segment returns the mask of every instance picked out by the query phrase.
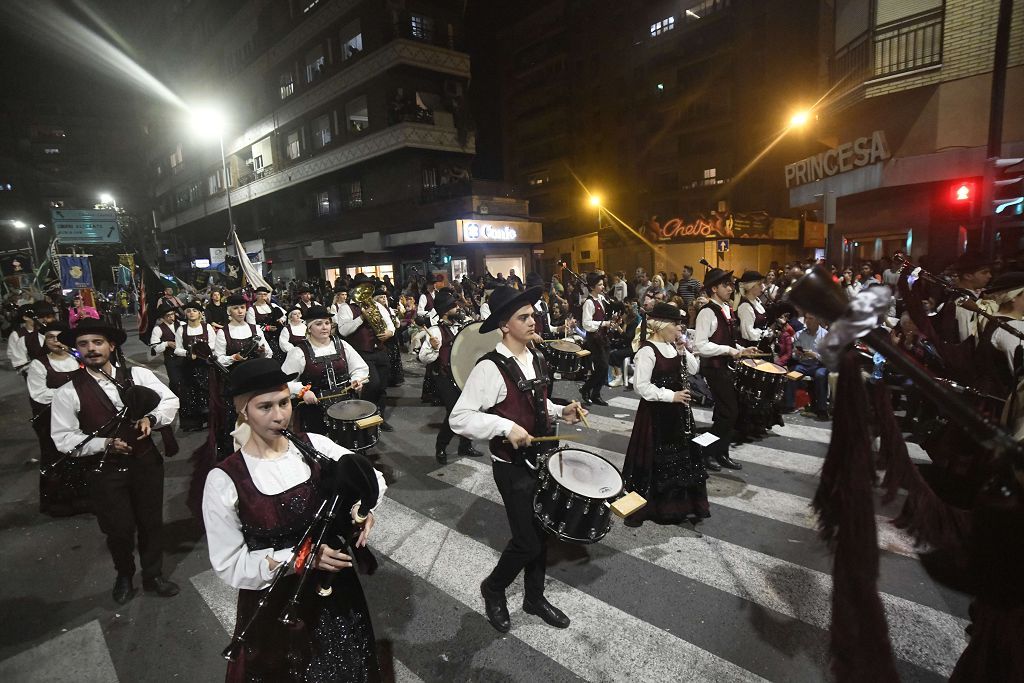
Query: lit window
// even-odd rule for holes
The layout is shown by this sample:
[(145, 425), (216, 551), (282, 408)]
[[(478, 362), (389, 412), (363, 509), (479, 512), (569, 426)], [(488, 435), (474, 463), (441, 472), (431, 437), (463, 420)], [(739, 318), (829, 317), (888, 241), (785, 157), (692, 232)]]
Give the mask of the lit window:
[(351, 208), (361, 207), (363, 204), (363, 198), (362, 194), (361, 181), (356, 180), (349, 183), (349, 191), (347, 204)]
[(674, 15), (650, 25), (650, 36), (655, 37), (674, 29), (675, 19)]
[(410, 27), (411, 37), (418, 40), (429, 41), (433, 40), (434, 26), (433, 18), (421, 15), (413, 14), (410, 17)]
[(286, 140), (286, 154), (290, 160), (296, 160), (301, 154), (301, 147), (300, 132), (298, 130), (288, 133)]
[(171, 169), (173, 174), (178, 174), (183, 169), (183, 162), (182, 147), (179, 143), (175, 149), (175, 150), (169, 157)]
[(330, 214), (330, 200), (328, 191), (322, 191), (317, 194), (317, 216), (326, 216)]
[(320, 76), (324, 68), (325, 62), (325, 58), (322, 45), (314, 48), (307, 53), (305, 62), (306, 66), (306, 82), (311, 83)]
[(293, 74), (289, 71), (280, 75), (280, 98), (283, 100), (290, 96), (294, 93), (294, 79)]
[(260, 172), (264, 167), (264, 160), (262, 155), (258, 155), (253, 157), (252, 161), (253, 163), (253, 168), (254, 172)]
[(704, 177), (707, 181), (707, 179), (713, 179), (717, 176), (716, 168), (704, 169)]
[(423, 171), (423, 180), (422, 187), (425, 189), (435, 189), (438, 187), (437, 170), (436, 168), (425, 168)]
[(325, 114), (313, 120), (312, 128), (313, 144), (314, 148), (318, 149), (323, 147), (330, 143), (332, 138), (330, 119), (329, 115)]
[(12, 191), (14, 188), (12, 184), (10, 183), (0, 183), (0, 191)]
[(55, 155), (60, 154), (60, 149), (53, 147), (44, 148), (44, 154), (49, 155)]
[(341, 57), (342, 61), (352, 58), (361, 53), (363, 49), (363, 41), (360, 24), (358, 20), (356, 20), (347, 25), (341, 32), (341, 40), (342, 44)]
[(369, 127), (367, 99), (366, 96), (360, 96), (346, 104), (346, 115), (347, 127), (350, 132), (361, 132), (365, 130)]

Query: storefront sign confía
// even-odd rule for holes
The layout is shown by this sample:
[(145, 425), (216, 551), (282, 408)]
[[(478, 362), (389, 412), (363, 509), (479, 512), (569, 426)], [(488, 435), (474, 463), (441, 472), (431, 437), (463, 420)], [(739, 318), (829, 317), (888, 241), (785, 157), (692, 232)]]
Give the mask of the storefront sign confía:
[(474, 217), (435, 223), (435, 236), (433, 241), (438, 245), (477, 244), (537, 244), (543, 241), (542, 226), (539, 222), (522, 221), (506, 218), (489, 218)]
[(891, 156), (883, 130), (875, 130), (870, 137), (862, 137), (790, 164), (785, 167), (785, 179), (787, 188), (799, 186), (886, 160)]
[(466, 221), (463, 225), (463, 236), (465, 241), (480, 241), (481, 239), (489, 241), (515, 241), (518, 236), (515, 228), (510, 225), (499, 225), (488, 223)]

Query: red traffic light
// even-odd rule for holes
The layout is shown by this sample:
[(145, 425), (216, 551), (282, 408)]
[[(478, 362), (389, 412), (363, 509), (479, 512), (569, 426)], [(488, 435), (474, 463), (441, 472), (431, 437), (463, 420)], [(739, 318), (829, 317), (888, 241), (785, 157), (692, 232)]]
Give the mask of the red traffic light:
[(973, 182), (959, 182), (952, 185), (951, 195), (952, 201), (956, 203), (968, 203), (973, 200), (975, 188)]

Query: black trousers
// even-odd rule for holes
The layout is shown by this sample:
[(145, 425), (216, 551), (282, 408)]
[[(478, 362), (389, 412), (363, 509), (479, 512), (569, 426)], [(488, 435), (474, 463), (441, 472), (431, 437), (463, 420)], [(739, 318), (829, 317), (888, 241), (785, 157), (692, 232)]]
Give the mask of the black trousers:
[(361, 399), (374, 403), (378, 408), (382, 417), (384, 416), (384, 402), (386, 398), (386, 392), (390, 377), (390, 358), (386, 347), (372, 352), (358, 352), (369, 367), (369, 382), (362, 390)]
[[(89, 487), (95, 512), (100, 528), (106, 536), (107, 545), (118, 575), (131, 576), (135, 574), (136, 568), (134, 553), (137, 536), (143, 578), (148, 579), (160, 576), (162, 572), (163, 493), (164, 483), (162, 456), (154, 447), (146, 452), (124, 456), (108, 455), (103, 472), (90, 472)], [(121, 467), (125, 468), (124, 472), (115, 471)]]
[(701, 373), (709, 387), (714, 399), (713, 425), (710, 431), (721, 440), (708, 449), (712, 457), (726, 456), (734, 433), (739, 412), (738, 396), (735, 387), (735, 378), (733, 370), (729, 367), (712, 367), (702, 366)]
[(165, 354), (164, 358), (165, 366), (168, 377), (168, 385), (171, 390), (180, 400), (183, 395), (184, 371), (185, 358), (176, 356)]
[(589, 397), (599, 395), (602, 387), (606, 385), (609, 365), (609, 347), (604, 340), (592, 340), (589, 335), (584, 347), (591, 352), (590, 359), (592, 363), (592, 371), (581, 389), (582, 394)]
[[(437, 436), (436, 443), (436, 449), (441, 450), (447, 447), (455, 435), (450, 426), (449, 418), (462, 392), (455, 383), (450, 374), (438, 371), (435, 375), (436, 390), (445, 407), (445, 417)], [(468, 449), (473, 443), (465, 437), (460, 437), (459, 447), (460, 451)]]
[(487, 586), (496, 591), (504, 591), (524, 569), (525, 598), (534, 602), (543, 597), (546, 565), (546, 535), (544, 529), (536, 519), (533, 510), (533, 500), (537, 478), (527, 467), (503, 462), (493, 462), (493, 475), (504, 504), (512, 536), (502, 553), (497, 565), (487, 578)]

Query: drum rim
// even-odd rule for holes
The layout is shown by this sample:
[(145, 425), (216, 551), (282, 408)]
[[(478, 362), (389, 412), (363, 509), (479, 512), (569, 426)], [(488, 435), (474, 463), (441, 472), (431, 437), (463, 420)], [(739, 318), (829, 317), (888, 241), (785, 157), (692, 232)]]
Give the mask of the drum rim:
[[(580, 345), (568, 340), (555, 340), (548, 345), (550, 349), (563, 353), (576, 353), (584, 348)], [(570, 349), (565, 349), (558, 346), (560, 344), (568, 344), (576, 348)]]
[(586, 497), (591, 497), (572, 490), (567, 485), (560, 481), (550, 469), (549, 464), (553, 456), (564, 451), (572, 450), (585, 452), (605, 462), (618, 477), (620, 484), (619, 490), (607, 497), (610, 498), (621, 493), (625, 486), (625, 481), (620, 470), (606, 458), (598, 454), (590, 452), (585, 449), (566, 446), (554, 450), (547, 454), (544, 464), (545, 468), (556, 484), (564, 487), (576, 495), (580, 495)]
[[(370, 417), (378, 410), (377, 406), (371, 402), (361, 399), (348, 399), (350, 400), (341, 401), (333, 404), (326, 409), (327, 416), (332, 419), (344, 421), (349, 420), (358, 420)], [(344, 406), (347, 404), (355, 404), (358, 403), (363, 403), (372, 408), (372, 411), (360, 417), (354, 417), (350, 418), (346, 417), (337, 417), (330, 414), (331, 410), (338, 406)]]

